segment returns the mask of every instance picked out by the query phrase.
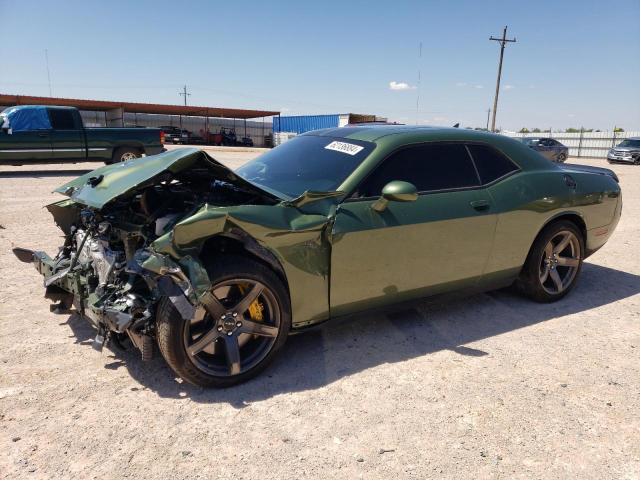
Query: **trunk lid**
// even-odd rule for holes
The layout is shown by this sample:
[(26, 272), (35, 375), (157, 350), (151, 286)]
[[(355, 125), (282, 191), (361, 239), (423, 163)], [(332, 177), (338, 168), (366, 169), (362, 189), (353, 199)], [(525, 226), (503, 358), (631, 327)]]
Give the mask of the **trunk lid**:
[(289, 200), (285, 195), (256, 186), (240, 177), (227, 167), (217, 161), (202, 150), (195, 148), (184, 148), (130, 161), (104, 166), (77, 178), (53, 190), (68, 196), (77, 202), (101, 210), (108, 202), (137, 189), (152, 184), (167, 173), (176, 174), (191, 168), (200, 168), (205, 167), (212, 170), (218, 179), (234, 185), (241, 188), (250, 190), (273, 199)]

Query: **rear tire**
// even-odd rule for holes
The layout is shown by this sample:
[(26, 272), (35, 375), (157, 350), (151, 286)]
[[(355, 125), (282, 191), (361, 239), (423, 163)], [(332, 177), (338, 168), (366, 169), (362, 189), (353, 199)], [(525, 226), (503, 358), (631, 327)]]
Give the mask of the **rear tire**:
[(560, 153), (557, 158), (557, 162), (562, 163), (564, 163), (565, 162), (567, 157), (564, 153)]
[(109, 163), (116, 163), (128, 161), (141, 157), (141, 153), (138, 149), (131, 147), (121, 147), (114, 150), (111, 162)]
[[(200, 308), (192, 319), (183, 319), (168, 298), (163, 298), (159, 303), (156, 320), (158, 346), (163, 356), (174, 372), (186, 381), (197, 386), (223, 388), (245, 382), (262, 372), (273, 360), (286, 341), (291, 325), (291, 315), (289, 297), (283, 282), (265, 265), (245, 257), (228, 255), (206, 266), (212, 286), (209, 292), (214, 304), (206, 309)], [(259, 290), (260, 291), (247, 307), (242, 305)]]
[(580, 273), (583, 261), (585, 248), (583, 235), (579, 228), (572, 222), (567, 220), (559, 220), (545, 227), (535, 240), (516, 284), (519, 290), (534, 301), (545, 303), (553, 302), (561, 299), (573, 289)]

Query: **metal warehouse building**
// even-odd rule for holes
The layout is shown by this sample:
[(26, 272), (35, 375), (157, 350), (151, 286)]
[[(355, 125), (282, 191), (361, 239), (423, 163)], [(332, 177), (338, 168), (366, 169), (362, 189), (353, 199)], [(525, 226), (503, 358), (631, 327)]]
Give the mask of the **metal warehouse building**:
[(299, 134), (318, 129), (327, 128), (342, 127), (349, 124), (373, 122), (376, 121), (386, 121), (386, 119), (375, 115), (347, 113), (347, 114), (312, 115), (294, 116), (281, 116), (273, 118), (273, 132), (278, 133), (283, 132)]

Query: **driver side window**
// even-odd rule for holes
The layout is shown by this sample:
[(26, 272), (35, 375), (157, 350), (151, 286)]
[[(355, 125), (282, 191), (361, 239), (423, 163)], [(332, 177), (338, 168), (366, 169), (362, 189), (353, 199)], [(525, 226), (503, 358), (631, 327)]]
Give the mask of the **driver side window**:
[(446, 190), (477, 186), (481, 183), (464, 144), (423, 144), (402, 148), (389, 156), (367, 177), (352, 196), (358, 198), (379, 197), (384, 186), (388, 183), (395, 180), (405, 181), (414, 184), (419, 192)]

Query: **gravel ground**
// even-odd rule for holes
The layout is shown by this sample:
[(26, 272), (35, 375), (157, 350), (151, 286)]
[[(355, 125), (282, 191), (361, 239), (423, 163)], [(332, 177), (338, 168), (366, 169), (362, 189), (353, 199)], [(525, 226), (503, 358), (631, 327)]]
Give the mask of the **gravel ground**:
[[(246, 384), (226, 390), (202, 390), (177, 381), (160, 356), (143, 365), (135, 351), (92, 350), (93, 329), (75, 316), (50, 314), (38, 272), (14, 259), (9, 248), (15, 244), (55, 253), (61, 237), (44, 206), (58, 197), (49, 191), (74, 175), (49, 166), (27, 173), (23, 167), (0, 167), (0, 181), (0, 372), (0, 476), (7, 478), (345, 478), (640, 478), (640, 254), (640, 167), (613, 166), (620, 177), (624, 196), (623, 217), (611, 241), (586, 262), (579, 284), (567, 299), (552, 305), (537, 305), (508, 292), (495, 292), (444, 305), (428, 305), (391, 315), (367, 315), (289, 339), (282, 355), (265, 374)], [(217, 153), (219, 159), (235, 166), (256, 153)], [(601, 160), (579, 162), (605, 166)], [(80, 163), (66, 168), (94, 168)]]

